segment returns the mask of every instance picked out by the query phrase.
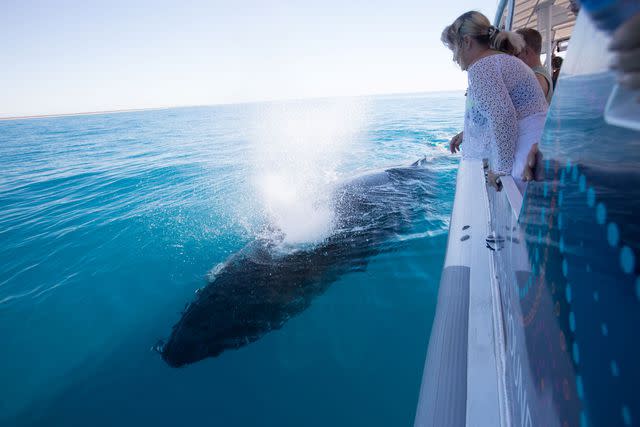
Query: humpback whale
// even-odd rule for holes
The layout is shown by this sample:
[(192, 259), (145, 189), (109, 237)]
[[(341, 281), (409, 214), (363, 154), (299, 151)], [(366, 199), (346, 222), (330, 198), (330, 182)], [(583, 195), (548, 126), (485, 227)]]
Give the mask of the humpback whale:
[(226, 350), (239, 348), (257, 340), (268, 332), (281, 328), (288, 319), (302, 312), (339, 277), (349, 272), (363, 271), (372, 256), (397, 248), (398, 240), (393, 237), (407, 230), (416, 218), (425, 215), (425, 202), (432, 194), (435, 187), (432, 173), (425, 158), (407, 167), (392, 168), (360, 176), (341, 185), (333, 192), (332, 201), (336, 216), (334, 232), (322, 242), (311, 247), (303, 247), (283, 250), (279, 238), (264, 238), (255, 240), (230, 257), (204, 287), (197, 292), (195, 300), (187, 306), (167, 341), (159, 344), (156, 349), (169, 366), (178, 367), (219, 355)]

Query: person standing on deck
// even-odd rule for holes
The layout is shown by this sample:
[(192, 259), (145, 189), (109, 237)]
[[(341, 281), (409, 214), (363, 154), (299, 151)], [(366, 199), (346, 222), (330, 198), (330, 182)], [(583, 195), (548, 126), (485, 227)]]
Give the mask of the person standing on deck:
[(522, 28), (515, 31), (522, 36), (525, 42), (525, 48), (521, 50), (517, 57), (519, 58), (533, 70), (546, 98), (547, 102), (550, 104), (554, 89), (552, 78), (547, 69), (543, 65), (540, 58), (542, 45), (542, 36), (537, 30), (530, 28)]
[(525, 184), (522, 179), (527, 156), (533, 145), (539, 141), (544, 125), (548, 104), (533, 71), (515, 56), (526, 46), (521, 35), (511, 32), (501, 31), (492, 25), (484, 15), (474, 10), (462, 15), (443, 30), (441, 40), (453, 53), (453, 58), (468, 75), (468, 89), (463, 133), (456, 135), (450, 143), (450, 148), (454, 153), (464, 141), (463, 158), (489, 159), (490, 169), (489, 182), (498, 188), (496, 176), (512, 174), (520, 190), (524, 190)]
[(553, 86), (554, 90), (555, 90), (560, 71), (562, 66), (563, 60), (563, 58), (558, 56), (553, 56), (552, 59), (552, 76)]

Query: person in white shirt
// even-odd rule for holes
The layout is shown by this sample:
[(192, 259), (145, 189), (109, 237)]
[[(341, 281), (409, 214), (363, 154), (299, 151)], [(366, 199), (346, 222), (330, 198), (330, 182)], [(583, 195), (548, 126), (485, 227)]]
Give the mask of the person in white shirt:
[(497, 187), (496, 176), (511, 174), (522, 192), (526, 184), (522, 179), (528, 153), (534, 144), (539, 141), (544, 125), (548, 104), (533, 71), (515, 56), (525, 47), (524, 41), (520, 35), (512, 32), (502, 31), (491, 25), (488, 19), (479, 12), (471, 11), (462, 15), (444, 29), (440, 40), (454, 53), (454, 59), (468, 75), (468, 85), (464, 131), (451, 139), (450, 150), (455, 153), (463, 142), (463, 158), (489, 158), (490, 174), (490, 183)]

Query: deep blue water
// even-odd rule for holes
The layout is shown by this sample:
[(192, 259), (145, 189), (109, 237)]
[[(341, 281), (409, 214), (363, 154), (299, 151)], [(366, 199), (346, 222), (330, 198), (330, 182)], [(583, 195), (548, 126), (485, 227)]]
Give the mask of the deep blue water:
[[(457, 160), (446, 153), (448, 138), (461, 129), (465, 97), (457, 93), (203, 107), (0, 122), (0, 425), (9, 425), (210, 425), (239, 426), (408, 425), (412, 424), (436, 299), (454, 190)], [(413, 220), (411, 228), (389, 238), (396, 248), (373, 257), (364, 271), (343, 275), (305, 311), (251, 345), (178, 369), (170, 368), (150, 347), (169, 335), (182, 310), (219, 264), (273, 225), (287, 234), (290, 246), (312, 248), (332, 233), (331, 207), (317, 202), (342, 180), (374, 170), (411, 163), (423, 155), (430, 160), (438, 196), (415, 201), (424, 214)]]

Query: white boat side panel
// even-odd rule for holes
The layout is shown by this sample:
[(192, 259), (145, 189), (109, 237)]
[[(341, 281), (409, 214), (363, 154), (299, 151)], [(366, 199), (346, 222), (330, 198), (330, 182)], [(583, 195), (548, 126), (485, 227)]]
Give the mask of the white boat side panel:
[(440, 285), (437, 305), (426, 357), (415, 420), (414, 427), (463, 427), (466, 421), (467, 385), (467, 340), (469, 305), (469, 284), (470, 268), (461, 266), (451, 266), (443, 269)]
[(514, 180), (512, 176), (505, 176), (501, 178), (503, 185), (503, 189), (509, 202), (511, 208), (516, 222), (519, 217), (523, 201), (523, 197)]
[[(447, 369), (451, 363), (445, 364), (435, 355), (443, 355), (442, 351), (449, 352), (449, 358), (459, 360), (456, 353), (465, 349), (462, 345), (451, 346), (453, 338), (462, 335), (451, 320), (433, 323), (446, 326), (440, 331), (432, 331), (415, 424), (421, 426), (437, 425), (441, 427), (452, 425), (458, 426), (462, 420), (466, 426), (500, 426), (501, 422), (494, 334), (494, 312), (491, 283), (491, 252), (486, 246), (486, 239), (490, 231), (489, 208), (482, 160), (461, 160), (458, 171), (455, 199), (451, 219), (444, 271), (468, 271), (468, 320), (466, 344), (466, 390), (450, 386), (445, 388), (450, 398), (449, 402), (440, 401), (442, 393), (436, 393), (429, 387), (429, 383), (440, 381), (442, 376), (448, 377), (450, 382), (453, 377)], [(436, 317), (448, 318), (456, 312), (458, 305), (443, 297), (439, 299)], [(460, 397), (466, 399), (463, 419), (456, 422), (450, 412)], [(447, 295), (453, 291), (455, 280), (446, 279), (452, 275), (443, 273), (440, 294)]]
[[(501, 426), (500, 403), (498, 392), (498, 384), (493, 325), (493, 304), (491, 284), (491, 267), (492, 259), (491, 252), (486, 246), (486, 238), (490, 232), (489, 207), (483, 169), (481, 161), (461, 161), (461, 169), (465, 170), (456, 192), (456, 202), (458, 202), (458, 192), (465, 198), (462, 205), (454, 208), (454, 213), (461, 210), (463, 217), (471, 222), (474, 237), (470, 239), (470, 254), (466, 262), (470, 263), (469, 315), (467, 373), (467, 399), (466, 426)], [(462, 186), (465, 191), (460, 191)]]
[[(461, 160), (458, 171), (455, 197), (449, 230), (448, 245), (446, 254), (445, 267), (452, 266), (471, 266), (472, 252), (472, 242), (485, 239), (487, 235), (485, 230), (488, 220), (485, 213), (483, 219), (478, 216), (481, 199), (481, 193), (485, 193), (482, 160)], [(473, 180), (477, 181), (475, 186)]]

